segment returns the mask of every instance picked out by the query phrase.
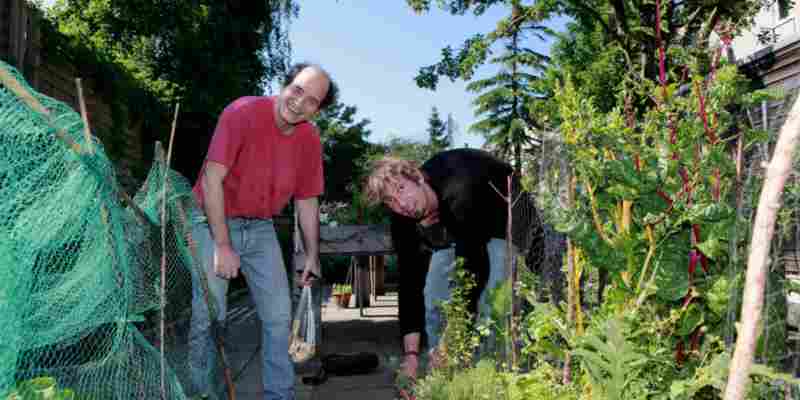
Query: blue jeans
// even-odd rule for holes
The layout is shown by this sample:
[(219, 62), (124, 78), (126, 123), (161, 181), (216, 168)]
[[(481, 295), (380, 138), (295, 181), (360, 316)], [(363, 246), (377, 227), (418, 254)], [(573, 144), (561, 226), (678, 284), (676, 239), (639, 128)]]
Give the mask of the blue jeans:
[[(264, 399), (294, 399), (294, 368), (288, 353), (291, 309), (289, 287), (286, 271), (276, 232), (272, 220), (237, 218), (229, 218), (227, 223), (233, 248), (238, 253), (241, 263), (240, 271), (245, 277), (259, 317), (262, 323), (262, 350)], [(209, 315), (213, 315), (223, 328), (225, 324), (226, 308), (226, 296), (229, 281), (214, 274), (213, 261), (214, 244), (205, 215), (198, 211), (193, 219), (192, 233), (206, 274), (193, 271), (193, 290), (192, 313), (189, 341), (190, 347), (190, 363), (192, 382), (198, 392), (212, 397), (219, 393), (220, 377), (217, 356), (217, 347), (211, 332)], [(209, 291), (208, 305), (205, 300), (202, 280), (207, 278)]]
[[(441, 311), (439, 305), (442, 301), (448, 300), (450, 296), (450, 274), (455, 266), (455, 247), (435, 251), (432, 255), (424, 289), (425, 313), (425, 326), (429, 348), (438, 346), (443, 325)], [(491, 239), (487, 244), (490, 266), (490, 272), (487, 284), (480, 296), (478, 310), (479, 318), (489, 318), (491, 314), (488, 299), (488, 292), (495, 288), (507, 278), (506, 269), (506, 241), (501, 239)]]

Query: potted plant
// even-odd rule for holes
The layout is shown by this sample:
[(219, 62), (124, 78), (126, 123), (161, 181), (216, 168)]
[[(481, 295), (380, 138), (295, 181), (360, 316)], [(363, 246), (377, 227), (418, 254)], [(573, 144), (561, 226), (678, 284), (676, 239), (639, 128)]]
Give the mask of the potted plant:
[(350, 307), (349, 306), (350, 300), (352, 293), (352, 289), (351, 285), (347, 284), (345, 284), (342, 288), (342, 292), (341, 301), (340, 305), (344, 308)]
[(335, 300), (336, 304), (343, 308), (347, 308), (349, 304), (350, 298), (352, 293), (352, 289), (350, 285), (344, 284), (333, 284), (333, 296)]
[(332, 287), (332, 296), (334, 299), (335, 304), (339, 304), (339, 299), (341, 296), (341, 285), (339, 284), (333, 284)]

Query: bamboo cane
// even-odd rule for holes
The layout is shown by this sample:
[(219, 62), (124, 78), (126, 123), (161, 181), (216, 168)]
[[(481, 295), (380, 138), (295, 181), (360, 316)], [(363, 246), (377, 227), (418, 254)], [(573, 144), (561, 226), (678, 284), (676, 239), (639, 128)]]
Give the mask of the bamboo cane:
[(92, 137), (89, 126), (88, 114), (83, 93), (82, 86), (80, 78), (75, 78), (79, 101), (80, 108), (82, 119), (84, 126), (84, 135), (86, 143), (86, 149), (88, 154), (94, 154), (94, 151), (92, 141)]
[[(200, 275), (198, 279), (202, 287), (205, 302), (209, 309), (209, 318), (212, 329), (211, 333), (220, 355), (218, 359), (222, 369), (228, 392), (228, 396), (229, 400), (236, 400), (236, 392), (232, 372), (227, 360), (227, 356), (224, 347), (224, 340), (222, 336), (217, 319), (213, 318), (212, 307), (214, 306), (211, 302), (210, 291), (207, 280), (202, 277), (203, 271), (195, 271)], [(199, 264), (198, 268), (202, 268), (202, 262), (200, 256), (193, 238), (191, 234), (184, 238), (187, 243), (193, 259), (193, 264)], [(177, 216), (182, 227), (189, 227), (190, 225), (187, 219), (187, 213), (183, 206), (180, 202), (176, 202), (177, 212)]]
[[(163, 170), (161, 205), (161, 261), (160, 326), (160, 331), (161, 381), (161, 393), (162, 399), (166, 399), (166, 373), (165, 350), (164, 346), (165, 338), (165, 318), (166, 296), (166, 225), (168, 181), (168, 175), (177, 120), (179, 109), (179, 104), (177, 104), (175, 110), (170, 136), (166, 159), (163, 164)], [(161, 152), (156, 153), (161, 157)]]

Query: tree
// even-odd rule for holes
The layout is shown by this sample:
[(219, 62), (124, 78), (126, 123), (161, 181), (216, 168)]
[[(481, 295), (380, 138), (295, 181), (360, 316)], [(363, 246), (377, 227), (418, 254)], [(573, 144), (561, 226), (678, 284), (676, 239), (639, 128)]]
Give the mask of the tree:
[[(658, 10), (655, 2), (633, 2), (617, 0), (534, 0), (528, 5), (522, 6), (523, 12), (510, 21), (517, 23), (541, 23), (556, 15), (568, 16), (584, 29), (590, 31), (598, 26), (607, 46), (618, 46), (630, 71), (637, 71), (642, 78), (654, 80), (658, 77), (658, 47), (657, 42), (661, 41), (667, 53), (671, 47), (683, 48), (691, 45), (699, 50), (698, 56), (706, 49), (712, 32), (719, 29), (730, 30), (751, 25), (758, 10), (776, 0), (749, 0), (690, 2), (675, 0), (658, 1)], [(446, 76), (452, 80), (459, 79), (469, 80), (477, 67), (487, 62), (489, 51), (484, 35), (478, 34), (466, 40), (463, 46), (456, 50), (448, 46), (442, 50), (442, 60), (436, 64), (421, 68), (417, 78), (418, 86), (435, 88), (439, 76)], [(470, 11), (476, 15), (480, 15), (493, 5), (513, 6), (520, 1), (508, 0), (438, 0), (439, 7), (455, 15), (462, 15)], [(427, 12), (431, 6), (431, 0), (407, 0), (407, 4), (418, 13)], [(661, 21), (661, 29), (659, 35), (654, 28), (657, 15)], [(786, 1), (778, 0), (783, 8)]]
[(448, 113), (446, 124), (446, 136), (448, 139), (446, 147), (450, 147), (457, 132), (459, 127), (458, 124), (453, 117), (452, 113)]
[[(293, 0), (261, 1), (246, 2), (239, 0), (214, 1), (210, 0), (186, 1), (164, 0), (58, 0), (47, 13), (60, 32), (68, 38), (69, 44), (87, 47), (93, 53), (121, 66), (137, 79), (138, 83), (162, 103), (162, 108), (141, 112), (141, 118), (155, 118), (171, 114), (167, 109), (180, 100), (181, 112), (178, 134), (201, 139), (182, 143), (182, 151), (176, 153), (176, 169), (190, 176), (198, 171), (208, 144), (218, 115), (225, 106), (239, 96), (263, 94), (266, 83), (281, 77), (288, 67), (290, 48), (287, 31), (287, 21), (298, 13), (298, 9)], [(145, 142), (162, 138), (168, 131), (157, 125), (150, 128), (152, 137), (144, 138)], [(119, 100), (128, 102), (131, 110), (141, 109), (138, 98), (127, 98), (125, 93), (118, 93)], [(72, 60), (75, 65), (83, 65), (82, 60)], [(113, 85), (113, 79), (107, 79), (106, 85)], [(91, 74), (92, 70), (82, 71), (84, 75)], [(90, 75), (83, 78), (97, 78)]]
[(386, 154), (390, 154), (397, 157), (413, 161), (420, 165), (432, 157), (437, 151), (431, 144), (411, 139), (397, 137), (393, 137), (383, 144), (384, 149), (381, 153)]
[(432, 109), (429, 119), (429, 123), (427, 131), (429, 136), (429, 141), (435, 152), (441, 151), (451, 146), (452, 138), (452, 132), (447, 128), (449, 128), (446, 121), (442, 120), (435, 105)]
[[(559, 82), (564, 82), (568, 75), (573, 81), (576, 87), (586, 98), (593, 98), (598, 109), (603, 112), (610, 112), (617, 104), (617, 97), (608, 94), (623, 92), (623, 84), (627, 70), (624, 53), (619, 46), (609, 45), (601, 24), (597, 23), (587, 26), (575, 22), (571, 22), (566, 25), (567, 31), (559, 35), (551, 48), (551, 63), (543, 78), (543, 86), (548, 93), (548, 99), (553, 97), (549, 95)], [(542, 112), (550, 115), (552, 124), (557, 125), (558, 119), (555, 107)]]
[(327, 201), (350, 201), (353, 196), (353, 185), (359, 185), (363, 160), (376, 150), (377, 146), (366, 141), (371, 132), (367, 127), (370, 122), (367, 118), (356, 121), (357, 107), (337, 102), (321, 111), (314, 121), (320, 131), (323, 144), (323, 150), (325, 181), (326, 191), (324, 196)]
[(528, 13), (518, 1), (511, 1), (511, 15), (500, 22), (494, 34), (505, 41), (505, 53), (491, 62), (500, 65), (502, 69), (493, 77), (474, 81), (468, 85), (468, 90), (481, 93), (474, 103), (476, 107), (475, 115), (485, 117), (469, 127), (472, 131), (483, 133), (489, 143), (496, 145), (500, 154), (507, 156), (513, 152), (514, 168), (521, 172), (523, 147), (538, 146), (538, 140), (530, 136), (532, 129), (541, 129), (542, 125), (531, 112), (533, 103), (543, 98), (536, 85), (540, 74), (547, 65), (548, 57), (523, 46), (521, 42), (529, 32), (543, 41), (549, 30), (537, 22), (525, 22), (523, 15)]
[(287, 69), (290, 48), (287, 32), (287, 20), (297, 14), (298, 8), (291, 0), (246, 2), (235, 0), (218, 1), (202, 0), (198, 1), (150, 0), (122, 1), (90, 0), (58, 0), (49, 14), (58, 22), (60, 31), (80, 39), (97, 50), (109, 53), (116, 60), (136, 72), (149, 87), (161, 97), (170, 100), (180, 97), (185, 111), (207, 111), (216, 114), (232, 99), (242, 95), (262, 92), (265, 83), (281, 76)]
[[(481, 133), (500, 155), (506, 157), (513, 155), (515, 169), (522, 170), (523, 148), (537, 145), (538, 141), (529, 135), (533, 130), (542, 128), (539, 118), (531, 112), (538, 109), (532, 104), (545, 97), (537, 85), (540, 75), (546, 69), (548, 57), (525, 46), (524, 41), (530, 37), (544, 41), (552, 32), (542, 23), (543, 15), (539, 9), (524, 5), (520, 0), (502, 2), (510, 7), (510, 14), (499, 22), (495, 30), (485, 35), (481, 34), (469, 38), (455, 57), (449, 47), (443, 50), (443, 60), (436, 64), (421, 68), (416, 80), (420, 87), (435, 89), (440, 75), (455, 79), (471, 80), (475, 68), (486, 61), (493, 45), (502, 43), (504, 52), (488, 61), (501, 67), (496, 75), (485, 79), (475, 80), (468, 85), (468, 90), (480, 94), (474, 102), (476, 116), (483, 118), (470, 127), (470, 131)], [(499, 2), (491, 1), (476, 2), (454, 1), (450, 3), (450, 12), (463, 13), (471, 6), (479, 13), (483, 13), (488, 6)], [(414, 10), (427, 10), (428, 2), (409, 1)]]

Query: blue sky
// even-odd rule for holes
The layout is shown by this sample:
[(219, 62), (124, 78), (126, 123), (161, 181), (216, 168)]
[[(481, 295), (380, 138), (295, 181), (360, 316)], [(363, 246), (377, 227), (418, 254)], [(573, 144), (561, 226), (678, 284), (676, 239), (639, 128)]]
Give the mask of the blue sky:
[[(466, 131), (475, 120), (471, 103), (476, 95), (465, 90), (466, 83), (442, 78), (436, 91), (418, 88), (413, 80), (419, 68), (439, 62), (441, 49), (449, 45), (458, 49), (466, 38), (476, 33), (486, 33), (494, 29), (496, 23), (507, 14), (504, 7), (493, 7), (480, 17), (469, 14), (461, 16), (449, 15), (434, 6), (430, 12), (422, 15), (415, 15), (403, 0), (295, 0), (300, 7), (299, 17), (291, 21), (290, 34), (294, 61), (309, 61), (321, 64), (329, 71), (341, 88), (341, 102), (358, 107), (357, 119), (369, 118), (372, 133), (368, 140), (382, 143), (392, 136), (427, 141), (426, 129), (432, 106), (436, 106), (444, 119), (450, 112), (459, 127), (454, 146), (462, 146), (466, 143), (476, 148), (484, 142), (481, 136)], [(550, 44), (532, 40), (527, 45), (537, 51), (547, 54)], [(490, 76), (496, 69), (491, 66), (485, 66), (477, 71), (476, 77)], [(558, 20), (552, 26), (557, 30), (563, 30), (564, 20)], [(42, 0), (47, 7), (55, 0)]]
[[(290, 34), (293, 61), (309, 61), (319, 63), (329, 71), (341, 88), (340, 101), (358, 108), (357, 118), (369, 118), (372, 133), (368, 140), (380, 143), (393, 136), (427, 141), (426, 127), (432, 106), (436, 106), (444, 119), (451, 112), (460, 128), (453, 144), (461, 147), (465, 142), (474, 148), (483, 144), (483, 138), (466, 130), (475, 119), (471, 103), (475, 95), (466, 91), (464, 82), (451, 83), (448, 79), (442, 79), (436, 92), (418, 88), (413, 80), (419, 68), (438, 62), (441, 49), (448, 45), (458, 49), (466, 38), (476, 33), (490, 32), (506, 12), (502, 7), (495, 7), (479, 18), (472, 15), (453, 16), (436, 9), (424, 15), (415, 15), (403, 0), (298, 0), (300, 11), (298, 18), (291, 22)], [(538, 51), (547, 52), (550, 44), (531, 42), (530, 46)], [(489, 76), (495, 69), (487, 65), (478, 71), (478, 76)]]

